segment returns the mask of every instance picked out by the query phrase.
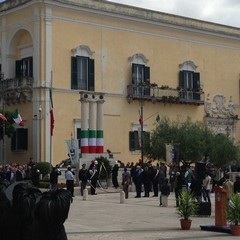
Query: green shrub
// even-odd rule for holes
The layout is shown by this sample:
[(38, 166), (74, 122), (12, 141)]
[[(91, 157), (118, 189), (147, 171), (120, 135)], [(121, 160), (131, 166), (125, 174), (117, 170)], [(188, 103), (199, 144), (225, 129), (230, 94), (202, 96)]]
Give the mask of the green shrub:
[(52, 166), (50, 163), (46, 162), (40, 162), (36, 164), (36, 167), (40, 172), (43, 176), (44, 177), (51, 172)]

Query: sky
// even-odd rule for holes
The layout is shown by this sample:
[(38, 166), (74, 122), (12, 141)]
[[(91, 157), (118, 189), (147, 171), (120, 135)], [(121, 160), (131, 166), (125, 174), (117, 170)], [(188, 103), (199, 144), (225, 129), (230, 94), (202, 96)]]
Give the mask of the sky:
[(240, 28), (240, 0), (109, 0), (109, 2), (114, 2), (134, 6), (158, 11), (173, 14), (197, 19), (221, 24)]

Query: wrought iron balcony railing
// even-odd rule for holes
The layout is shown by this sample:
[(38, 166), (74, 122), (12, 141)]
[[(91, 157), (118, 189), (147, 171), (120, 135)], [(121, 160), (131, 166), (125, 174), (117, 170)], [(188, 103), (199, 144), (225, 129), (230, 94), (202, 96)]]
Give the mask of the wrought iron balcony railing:
[(132, 84), (134, 85), (128, 85), (127, 88), (127, 94), (128, 92), (127, 98), (130, 103), (133, 100), (140, 100), (156, 102), (171, 103), (186, 104), (203, 105), (204, 103), (204, 94), (201, 90), (191, 89), (173, 89), (166, 86), (159, 87), (154, 84), (144, 85), (136, 85)]

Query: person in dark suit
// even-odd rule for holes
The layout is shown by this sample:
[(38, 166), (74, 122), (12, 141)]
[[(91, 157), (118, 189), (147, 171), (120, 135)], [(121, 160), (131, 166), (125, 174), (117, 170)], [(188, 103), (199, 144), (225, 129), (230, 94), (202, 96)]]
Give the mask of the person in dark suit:
[(155, 166), (153, 166), (151, 172), (151, 178), (153, 189), (154, 194), (153, 197), (158, 197), (159, 187), (159, 168), (158, 168)]
[(201, 202), (202, 200), (202, 181), (201, 181), (197, 178), (195, 174), (194, 173), (190, 187), (190, 193), (192, 193), (195, 198), (198, 201), (196, 202)]
[(142, 186), (142, 171), (141, 166), (137, 166), (136, 170), (133, 177), (133, 181), (135, 185), (136, 189), (136, 194), (135, 198), (141, 198)]
[(50, 187), (51, 191), (56, 191), (54, 190), (58, 189), (58, 178), (60, 174), (61, 176), (61, 172), (58, 168), (58, 166), (55, 167), (54, 166), (50, 174)]
[(78, 179), (79, 177), (80, 189), (80, 193), (82, 197), (83, 195), (83, 191), (86, 187), (88, 178), (87, 180), (87, 174), (88, 170), (86, 168), (86, 164), (84, 164), (86, 163), (82, 164), (82, 168), (79, 170)]
[(182, 174), (181, 176), (180, 172), (176, 172), (176, 175), (174, 183), (174, 188), (176, 201), (176, 205), (178, 208), (179, 204), (179, 199), (181, 195), (182, 189), (182, 181), (183, 183)]
[(113, 167), (112, 172), (112, 180), (113, 186), (114, 188), (118, 188), (119, 187), (118, 180), (118, 173), (119, 169), (118, 162), (116, 161)]
[(240, 175), (237, 175), (233, 186), (234, 188), (234, 193), (240, 193)]
[(147, 166), (144, 169), (143, 173), (142, 171), (142, 180), (144, 187), (144, 193), (145, 191), (144, 197), (149, 197), (149, 195), (151, 188), (151, 173), (148, 167)]

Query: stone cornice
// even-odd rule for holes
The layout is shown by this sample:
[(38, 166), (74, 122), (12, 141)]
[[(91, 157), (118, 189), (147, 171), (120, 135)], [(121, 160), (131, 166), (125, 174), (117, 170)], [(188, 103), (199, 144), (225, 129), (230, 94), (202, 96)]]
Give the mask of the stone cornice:
[(189, 31), (194, 32), (198, 32), (204, 34), (217, 35), (223, 37), (240, 39), (240, 28), (233, 27), (199, 20), (175, 15), (141, 8), (110, 2), (103, 0), (36, 0), (32, 1), (28, 0), (13, 0), (11, 1), (7, 1), (0, 4), (0, 14), (11, 9), (21, 6), (27, 3), (33, 4), (42, 3), (48, 4), (54, 6), (58, 6), (78, 10), (89, 12), (101, 15), (105, 15), (134, 21), (142, 22), (150, 24), (157, 25), (174, 28), (181, 30)]

